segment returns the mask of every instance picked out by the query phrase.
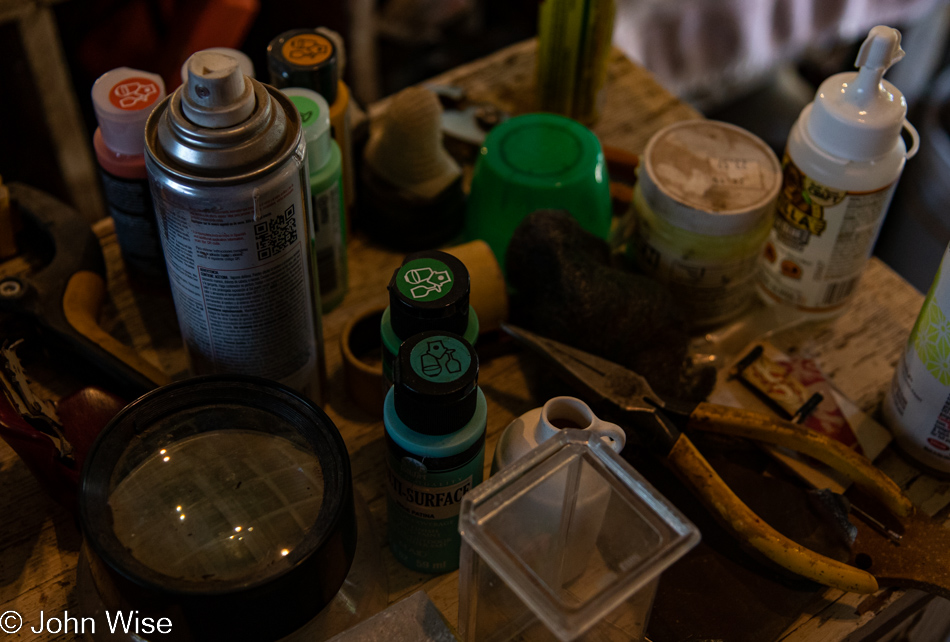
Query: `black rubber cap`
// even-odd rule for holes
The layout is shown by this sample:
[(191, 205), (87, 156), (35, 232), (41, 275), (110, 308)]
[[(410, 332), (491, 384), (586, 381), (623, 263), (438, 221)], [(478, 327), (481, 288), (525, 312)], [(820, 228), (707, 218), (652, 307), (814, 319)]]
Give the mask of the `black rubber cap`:
[(270, 83), (278, 88), (297, 87), (312, 89), (325, 98), (330, 106), (336, 101), (339, 77), (337, 54), (333, 41), (321, 33), (313, 29), (297, 29), (282, 33), (271, 41), (267, 48), (267, 60)]
[(402, 266), (395, 271), (388, 286), (390, 302), (390, 319), (394, 333), (403, 341), (418, 333), (434, 330), (464, 335), (469, 321), (470, 278), (467, 269), (461, 261), (452, 255), (436, 250), (429, 250), (408, 255), (404, 260)]
[(394, 403), (396, 414), (411, 429), (426, 435), (444, 435), (457, 431), (467, 424), (475, 413), (477, 397), (478, 357), (472, 345), (459, 335), (440, 331), (431, 331), (414, 335), (400, 346), (394, 373)]

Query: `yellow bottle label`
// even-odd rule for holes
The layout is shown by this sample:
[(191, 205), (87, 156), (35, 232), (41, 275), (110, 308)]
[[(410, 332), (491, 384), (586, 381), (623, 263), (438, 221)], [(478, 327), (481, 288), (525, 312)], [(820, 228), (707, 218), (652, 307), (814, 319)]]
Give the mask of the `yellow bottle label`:
[(783, 182), (777, 205), (775, 221), (760, 262), (760, 284), (772, 297), (807, 310), (824, 311), (844, 305), (855, 289), (872, 250), (891, 199), (896, 182), (871, 192), (852, 192), (836, 189), (817, 182), (801, 171), (786, 152), (783, 161)]

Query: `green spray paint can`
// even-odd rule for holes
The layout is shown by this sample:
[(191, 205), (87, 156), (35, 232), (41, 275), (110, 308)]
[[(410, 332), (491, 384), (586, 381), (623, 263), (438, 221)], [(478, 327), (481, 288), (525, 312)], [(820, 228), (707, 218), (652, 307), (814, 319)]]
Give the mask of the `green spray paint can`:
[(390, 304), (384, 312), (381, 321), (383, 383), (385, 392), (389, 390), (394, 381), (393, 371), (401, 343), (417, 333), (436, 330), (460, 335), (473, 346), (480, 330), (476, 312), (469, 306), (470, 280), (468, 270), (460, 260), (445, 252), (430, 250), (408, 255), (394, 274), (388, 286)]
[(457, 569), (459, 565), (460, 539), (457, 526), (461, 497), (483, 480), (487, 403), (477, 383), (478, 358), (471, 344), (459, 335), (437, 330), (414, 335), (400, 346), (394, 374), (395, 381), (384, 402), (384, 419), (387, 448), (388, 533), (391, 552), (401, 564), (419, 572), (442, 573)]

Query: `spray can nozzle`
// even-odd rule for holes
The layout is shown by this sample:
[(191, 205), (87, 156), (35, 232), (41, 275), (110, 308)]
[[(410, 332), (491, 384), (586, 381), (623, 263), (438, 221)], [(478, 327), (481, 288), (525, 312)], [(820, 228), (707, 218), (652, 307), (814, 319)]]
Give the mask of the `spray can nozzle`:
[(244, 75), (240, 67), (239, 61), (225, 54), (201, 51), (192, 55), (187, 62), (188, 79), (183, 88), (182, 103), (183, 112), (188, 119), (199, 126), (210, 128), (222, 128), (234, 126), (246, 120), (254, 111), (255, 99), (252, 85)]

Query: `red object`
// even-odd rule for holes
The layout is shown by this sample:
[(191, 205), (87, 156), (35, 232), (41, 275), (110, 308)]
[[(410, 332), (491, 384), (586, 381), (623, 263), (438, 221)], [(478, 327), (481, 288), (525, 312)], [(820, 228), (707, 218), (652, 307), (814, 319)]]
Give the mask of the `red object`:
[(196, 51), (211, 47), (240, 48), (260, 8), (259, 0), (165, 0), (155, 3), (143, 0), (122, 3), (118, 9), (104, 13), (104, 19), (86, 36), (79, 49), (81, 63), (91, 77), (97, 77), (114, 68), (125, 66), (151, 71), (162, 76), (168, 93), (181, 84), (180, 69), (185, 60)]
[(64, 436), (73, 448), (73, 461), (63, 460), (52, 441), (22, 418), (4, 394), (0, 393), (0, 435), (24, 462), (47, 493), (58, 502), (73, 511), (78, 510), (77, 500), (80, 472), (87, 453), (96, 437), (115, 414), (124, 407), (125, 402), (114, 395), (98, 388), (86, 388), (60, 400), (56, 407), (63, 425)]
[(114, 176), (121, 178), (133, 180), (147, 180), (144, 154), (132, 155), (123, 154), (113, 151), (107, 147), (102, 137), (100, 129), (97, 128), (93, 138), (93, 144), (98, 163), (105, 171)]

